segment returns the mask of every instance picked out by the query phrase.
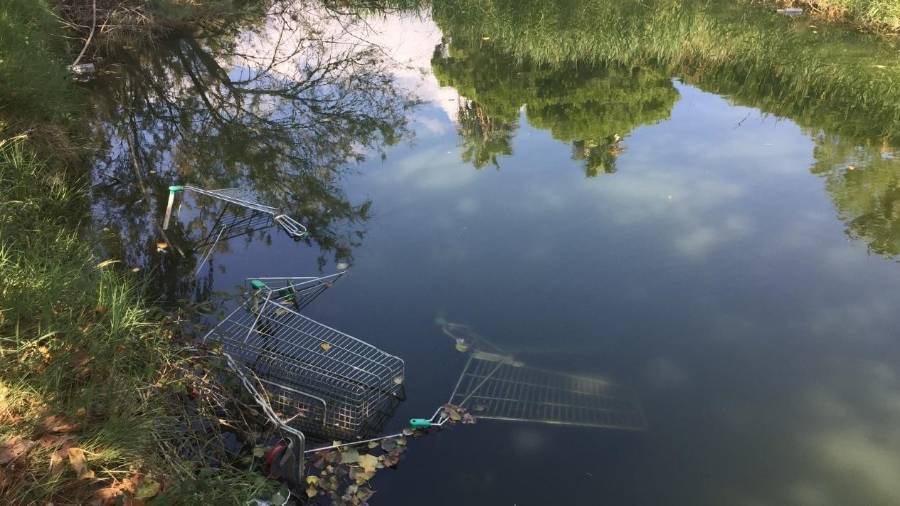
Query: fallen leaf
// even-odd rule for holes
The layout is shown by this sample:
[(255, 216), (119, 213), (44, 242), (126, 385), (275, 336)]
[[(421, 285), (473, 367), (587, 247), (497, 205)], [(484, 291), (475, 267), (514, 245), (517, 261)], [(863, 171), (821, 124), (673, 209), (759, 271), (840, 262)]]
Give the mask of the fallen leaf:
[(50, 464), (49, 468), (51, 474), (57, 474), (61, 473), (64, 469), (65, 452), (53, 452), (50, 457)]
[(349, 476), (357, 485), (361, 485), (370, 479), (371, 479), (375, 472), (369, 472), (364, 469), (360, 467), (355, 466), (350, 469)]
[(368, 473), (374, 473), (380, 465), (378, 458), (372, 455), (366, 454), (360, 456), (358, 460), (358, 464)]
[(323, 341), (323, 342), (320, 343), (320, 347), (323, 351), (328, 352), (332, 347), (333, 346), (328, 343)]
[(79, 479), (92, 479), (95, 477), (94, 473), (86, 467), (84, 451), (78, 447), (67, 448), (67, 454), (70, 466), (72, 467)]
[(340, 462), (343, 464), (347, 464), (359, 462), (361, 456), (357, 450), (350, 448), (345, 451), (341, 452), (341, 458)]
[(122, 262), (119, 260), (113, 259), (109, 259), (103, 261), (96, 265), (96, 269), (101, 269), (110, 265)]
[(112, 486), (110, 487), (106, 487), (96, 490), (94, 494), (95, 502), (105, 506), (106, 505), (112, 505), (116, 503), (116, 499), (123, 493), (117, 486)]
[(71, 445), (72, 440), (74, 439), (73, 436), (65, 435), (45, 434), (38, 439), (37, 443), (43, 448), (61, 447), (63, 450), (67, 450)]
[(317, 489), (315, 487), (311, 486), (306, 489), (306, 493), (309, 498), (315, 497), (318, 493)]
[(135, 492), (135, 498), (142, 501), (145, 501), (154, 497), (160, 492), (161, 486), (159, 482), (149, 478), (144, 480)]
[(42, 426), (47, 432), (54, 433), (67, 433), (72, 432), (78, 429), (78, 425), (69, 421), (67, 418), (61, 415), (49, 415), (42, 422)]
[(0, 445), (0, 465), (4, 465), (8, 463), (16, 460), (28, 452), (36, 443), (32, 441), (26, 440), (17, 436), (7, 440)]

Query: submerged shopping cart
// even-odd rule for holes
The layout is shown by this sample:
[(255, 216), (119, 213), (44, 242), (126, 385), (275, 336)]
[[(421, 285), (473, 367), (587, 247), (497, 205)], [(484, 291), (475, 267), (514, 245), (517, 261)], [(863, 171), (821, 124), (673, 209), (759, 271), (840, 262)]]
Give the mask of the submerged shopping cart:
[(175, 203), (179, 193), (189, 192), (211, 198), (221, 204), (221, 208), (217, 211), (215, 219), (210, 229), (193, 242), (192, 248), (201, 253), (197, 268), (198, 274), (214, 250), (218, 243), (278, 226), (290, 237), (296, 240), (302, 239), (307, 233), (307, 228), (275, 207), (260, 203), (252, 193), (244, 190), (232, 189), (206, 190), (188, 185), (174, 185), (169, 187), (169, 195), (163, 223), (163, 231), (168, 229), (174, 209), (176, 216), (180, 210), (182, 199), (176, 209)]
[[(467, 352), (469, 356), (447, 404), (465, 409), (478, 419), (528, 422), (624, 430), (644, 430), (646, 425), (642, 409), (636, 395), (627, 388), (605, 378), (580, 376), (528, 366), (479, 334), (469, 326), (440, 320), (442, 332), (455, 341), (457, 350)], [(440, 416), (429, 421), (440, 422)]]
[(345, 273), (341, 272), (330, 276), (315, 278), (260, 278), (249, 280), (245, 296), (239, 306), (209, 332), (203, 340), (221, 343), (222, 350), (235, 361), (246, 377), (251, 372), (266, 403), (277, 416), (278, 423), (303, 432), (308, 436), (324, 440), (354, 440), (378, 433), (405, 395), (403, 360), (351, 336), (302, 315), (300, 311)]

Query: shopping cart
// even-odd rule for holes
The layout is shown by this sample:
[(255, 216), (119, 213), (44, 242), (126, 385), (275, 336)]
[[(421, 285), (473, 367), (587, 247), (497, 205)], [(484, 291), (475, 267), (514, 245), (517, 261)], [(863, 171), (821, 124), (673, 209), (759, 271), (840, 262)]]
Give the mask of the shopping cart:
[[(479, 334), (469, 326), (440, 319), (438, 323), (444, 334), (455, 341), (457, 350), (467, 352), (469, 356), (447, 404), (462, 408), (478, 419), (529, 422), (625, 430), (644, 430), (646, 425), (642, 409), (636, 395), (628, 389), (606, 378), (580, 376), (528, 366)], [(429, 421), (439, 422), (440, 416)]]
[(245, 297), (241, 304), (207, 334), (203, 340), (221, 343), (222, 350), (258, 378), (267, 403), (283, 424), (315, 438), (349, 440), (359, 439), (379, 432), (404, 396), (404, 364), (403, 360), (351, 336), (302, 315), (298, 312), (309, 303), (344, 273), (320, 278), (260, 278), (249, 280)]

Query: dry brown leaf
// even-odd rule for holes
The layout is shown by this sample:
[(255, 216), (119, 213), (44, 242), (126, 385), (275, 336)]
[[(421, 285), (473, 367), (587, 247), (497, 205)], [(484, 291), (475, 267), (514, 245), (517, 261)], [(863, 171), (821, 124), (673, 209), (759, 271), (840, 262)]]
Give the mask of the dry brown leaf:
[(37, 442), (41, 447), (47, 449), (47, 448), (60, 447), (66, 449), (71, 446), (71, 443), (74, 438), (70, 435), (65, 435), (45, 434), (38, 439)]
[(64, 461), (66, 457), (62, 456), (62, 452), (55, 452), (51, 454), (50, 461), (50, 466), (49, 466), (51, 474), (57, 474), (61, 473), (64, 469)]
[[(141, 477), (138, 473), (133, 476), (117, 482), (109, 486), (97, 490), (94, 495), (94, 499), (92, 503), (98, 506), (108, 506), (117, 505), (119, 497), (126, 493), (134, 493), (141, 481)], [(126, 496), (123, 501), (123, 505), (139, 506), (143, 504), (143, 501), (138, 500), (130, 496)]]
[(89, 470), (86, 465), (84, 452), (81, 448), (68, 448), (67, 453), (69, 459), (69, 463), (77, 475), (81, 479), (92, 479), (95, 477), (94, 472)]
[(42, 426), (47, 432), (54, 433), (65, 433), (72, 432), (78, 429), (78, 425), (70, 421), (65, 417), (61, 415), (49, 415), (42, 422)]
[(0, 444), (0, 465), (4, 465), (8, 463), (16, 460), (28, 452), (36, 443), (16, 436), (7, 440)]
[(94, 494), (94, 503), (102, 506), (113, 505), (117, 502), (117, 497), (122, 493), (117, 486), (109, 486), (111, 487), (106, 487), (96, 490)]

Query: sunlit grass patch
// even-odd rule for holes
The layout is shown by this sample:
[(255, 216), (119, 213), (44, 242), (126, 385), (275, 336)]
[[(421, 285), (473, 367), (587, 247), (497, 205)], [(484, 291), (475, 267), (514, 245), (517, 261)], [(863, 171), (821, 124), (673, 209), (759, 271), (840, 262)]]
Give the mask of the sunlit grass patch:
[(851, 22), (878, 31), (896, 32), (900, 31), (900, 2), (893, 0), (799, 0), (792, 3), (804, 6), (816, 13), (831, 19)]

